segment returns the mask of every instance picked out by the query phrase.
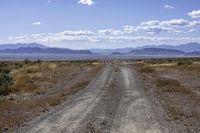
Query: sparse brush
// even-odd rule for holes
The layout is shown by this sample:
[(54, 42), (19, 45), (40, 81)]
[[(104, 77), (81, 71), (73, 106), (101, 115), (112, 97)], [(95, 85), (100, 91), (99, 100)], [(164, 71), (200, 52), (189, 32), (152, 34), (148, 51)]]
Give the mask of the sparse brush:
[(0, 95), (7, 95), (11, 92), (10, 91), (8, 88), (12, 83), (12, 77), (10, 75), (10, 70), (6, 68), (0, 68)]
[(143, 73), (153, 73), (155, 70), (153, 68), (146, 66), (142, 66), (144, 67), (139, 68), (139, 71)]
[(176, 105), (177, 106), (173, 105), (170, 105), (166, 106), (167, 111), (167, 115), (172, 119), (174, 120), (179, 119), (183, 116), (183, 113), (181, 107), (180, 107)]
[(61, 104), (61, 102), (62, 98), (60, 97), (56, 97), (52, 98), (49, 98), (48, 102), (49, 104), (49, 106), (56, 106)]
[(186, 88), (180, 84), (181, 83), (176, 80), (170, 79), (157, 79), (155, 83), (159, 90), (163, 91), (164, 92), (173, 92), (186, 93), (190, 93), (190, 90), (187, 88)]
[(192, 65), (193, 63), (193, 62), (188, 60), (186, 61), (178, 61), (177, 66), (188, 65)]

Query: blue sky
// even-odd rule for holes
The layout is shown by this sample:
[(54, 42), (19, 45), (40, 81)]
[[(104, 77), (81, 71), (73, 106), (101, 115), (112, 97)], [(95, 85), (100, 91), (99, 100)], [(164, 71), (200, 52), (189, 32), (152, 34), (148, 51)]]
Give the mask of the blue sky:
[(196, 0), (0, 0), (0, 43), (28, 43), (35, 42), (44, 44), (49, 46), (64, 47), (76, 49), (101, 48), (135, 47), (143, 45), (150, 45), (169, 44), (173, 45), (190, 42), (200, 42), (200, 1)]

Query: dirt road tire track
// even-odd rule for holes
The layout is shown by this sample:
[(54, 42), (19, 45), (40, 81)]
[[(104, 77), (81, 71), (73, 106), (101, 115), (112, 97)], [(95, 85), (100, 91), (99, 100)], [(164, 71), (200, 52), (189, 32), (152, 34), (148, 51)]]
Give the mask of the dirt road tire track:
[(28, 128), (21, 129), (17, 132), (22, 133), (27, 133), (25, 132), (34, 133), (44, 133), (57, 132), (55, 133), (64, 132), (72, 132), (79, 126), (80, 122), (87, 114), (96, 104), (100, 98), (99, 95), (101, 95), (102, 91), (101, 91), (108, 79), (111, 71), (111, 67), (107, 66), (102, 72), (102, 73), (97, 76), (88, 86), (88, 87), (78, 94), (73, 96), (69, 101), (62, 105), (62, 107), (50, 113), (42, 118), (37, 120), (30, 124), (32, 126), (26, 127)]
[(143, 90), (137, 86), (136, 80), (132, 72), (129, 67), (121, 67), (122, 74), (124, 78), (124, 89), (125, 91), (120, 104), (114, 123), (112, 128), (111, 133), (161, 133), (158, 122), (155, 119), (153, 111), (151, 109), (147, 99), (143, 92)]
[(36, 120), (27, 127), (18, 131), (21, 133), (62, 133), (121, 133), (160, 133), (161, 131), (158, 123), (155, 118), (148, 101), (145, 96), (142, 89), (138, 88), (134, 75), (131, 70), (128, 66), (119, 66), (111, 64), (107, 64), (103, 71), (83, 90), (72, 96), (70, 100), (63, 104), (60, 108), (40, 119)]

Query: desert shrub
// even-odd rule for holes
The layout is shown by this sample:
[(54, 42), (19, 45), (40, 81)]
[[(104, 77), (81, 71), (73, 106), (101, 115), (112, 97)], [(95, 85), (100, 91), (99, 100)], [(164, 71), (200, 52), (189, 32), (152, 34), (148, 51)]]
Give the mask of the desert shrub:
[(32, 77), (28, 74), (24, 73), (20, 73), (14, 77), (15, 82), (14, 85), (15, 86), (11, 86), (12, 90), (12, 92), (29, 92), (34, 91), (37, 87), (35, 84), (35, 80), (37, 80), (33, 78), (35, 77)]
[(0, 73), (0, 95), (6, 95), (10, 93), (8, 92), (10, 92), (8, 88), (12, 83), (12, 78), (9, 74), (9, 70), (5, 69), (5, 70), (0, 69), (1, 70)]
[(167, 114), (170, 118), (174, 120), (179, 119), (183, 116), (183, 113), (181, 107), (173, 105), (168, 105), (166, 106), (167, 112)]
[(0, 95), (0, 103), (5, 101), (6, 100), (5, 96)]
[(26, 59), (24, 61), (25, 64), (30, 64), (32, 62), (30, 60)]
[(154, 72), (154, 69), (151, 68), (146, 66), (142, 66), (144, 67), (139, 68), (139, 71), (143, 73), (150, 73)]
[(179, 66), (184, 65), (192, 65), (192, 61), (186, 60), (188, 61), (178, 61), (177, 65)]
[(38, 59), (36, 62), (38, 64), (40, 64), (42, 61)]
[(155, 81), (157, 87), (158, 87), (159, 90), (166, 92), (173, 92), (186, 93), (190, 93), (190, 90), (181, 85), (179, 81), (171, 79), (158, 79), (157, 81), (156, 79), (156, 83)]

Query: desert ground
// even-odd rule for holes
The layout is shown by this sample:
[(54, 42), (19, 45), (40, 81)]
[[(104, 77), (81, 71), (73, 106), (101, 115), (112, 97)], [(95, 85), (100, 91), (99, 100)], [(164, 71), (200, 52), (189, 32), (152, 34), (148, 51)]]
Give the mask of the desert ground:
[(137, 59), (119, 60), (113, 59), (105, 60), (59, 61), (31, 61), (27, 60), (21, 61), (17, 61), (1, 62), (1, 78), (0, 116), (0, 132), (38, 133), (131, 133), (196, 133), (200, 132), (200, 58), (166, 58), (164, 59)]

